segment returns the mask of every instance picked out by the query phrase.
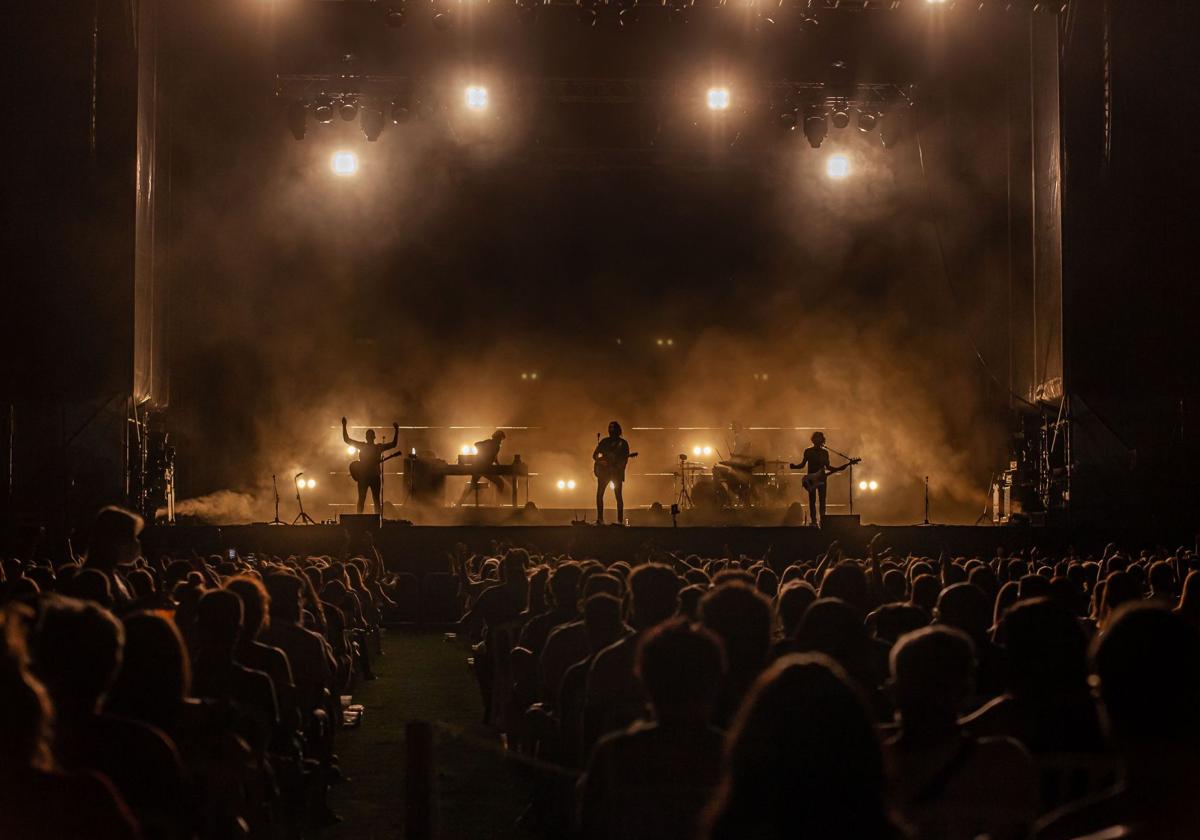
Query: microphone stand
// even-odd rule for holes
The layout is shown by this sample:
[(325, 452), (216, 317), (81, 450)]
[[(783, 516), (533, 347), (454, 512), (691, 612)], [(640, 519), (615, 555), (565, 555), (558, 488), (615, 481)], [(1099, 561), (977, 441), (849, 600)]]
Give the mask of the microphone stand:
[(276, 476), (274, 473), (272, 477), (274, 497), (274, 519), (267, 524), (272, 525), (282, 525), (286, 524), (280, 518), (279, 513), (280, 497), (278, 492)]
[(303, 509), (299, 480), (303, 473), (298, 473), (295, 478), (296, 492), (296, 496), (299, 508), (299, 512), (297, 516), (293, 521), (293, 525), (299, 523), (313, 525), (317, 524)]
[[(848, 467), (849, 489), (849, 514), (852, 516), (854, 512), (854, 491), (853, 468), (853, 463)], [(849, 462), (854, 460), (846, 454), (826, 445), (827, 450), (843, 458)]]

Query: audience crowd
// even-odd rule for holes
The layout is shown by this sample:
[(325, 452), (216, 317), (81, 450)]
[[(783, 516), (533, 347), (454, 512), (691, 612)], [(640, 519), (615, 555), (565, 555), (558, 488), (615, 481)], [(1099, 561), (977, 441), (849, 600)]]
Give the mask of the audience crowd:
[[(449, 560), (485, 719), (506, 749), (544, 771), (521, 823), (537, 836), (610, 840), (782, 840), (786, 838), (927, 838), (931, 840), (1195, 837), (1190, 794), (1200, 787), (1200, 559), (1193, 550), (1127, 552), (1111, 544), (1094, 555), (996, 552), (993, 557), (916, 556), (881, 547), (878, 536), (855, 558), (835, 542), (816, 558), (681, 555), (647, 547), (638, 558), (608, 564), (501, 545), (482, 555), (459, 548)], [(0, 705), (7, 719), (0, 733), (0, 838), (295, 838), (338, 819), (327, 804), (328, 788), (342, 778), (335, 749), (339, 731), (354, 718), (341, 704), (358, 680), (372, 680), (372, 659), (382, 653), (380, 626), (397, 618), (406, 578), (388, 571), (370, 538), (339, 556), (145, 556), (139, 547), (140, 518), (116, 507), (99, 513), (82, 555), (38, 549), (6, 557), (0, 569)]]

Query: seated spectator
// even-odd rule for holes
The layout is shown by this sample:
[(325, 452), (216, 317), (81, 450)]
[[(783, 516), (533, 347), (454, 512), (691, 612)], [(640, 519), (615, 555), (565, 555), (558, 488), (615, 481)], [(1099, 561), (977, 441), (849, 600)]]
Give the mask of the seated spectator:
[(1200, 745), (1200, 641), (1200, 630), (1157, 604), (1134, 604), (1124, 606), (1112, 616), (1107, 631), (1093, 643), (1091, 660), (1107, 716), (1108, 738), (1124, 764), (1124, 779), (1117, 787), (1098, 797), (1062, 809), (1046, 818), (1036, 833), (1037, 840), (1065, 840), (1124, 827), (1127, 837), (1179, 840), (1196, 836), (1195, 793), (1200, 787), (1200, 767), (1196, 759)]
[(640, 638), (636, 658), (636, 672), (649, 697), (653, 722), (639, 721), (623, 732), (609, 734), (598, 742), (579, 785), (581, 837), (585, 840), (690, 840), (696, 835), (699, 817), (706, 803), (711, 799), (720, 778), (723, 734), (710, 725), (726, 664), (720, 640), (709, 631), (691, 628), (682, 618), (653, 627)]
[(265, 576), (264, 584), (269, 596), (267, 603), (269, 619), (258, 636), (263, 643), (276, 647), (285, 653), (297, 691), (297, 703), (304, 714), (320, 705), (322, 692), (331, 687), (335, 665), (331, 649), (320, 635), (305, 628), (301, 622), (303, 584), (296, 574), (277, 572)]
[(964, 723), (968, 731), (977, 737), (1004, 735), (1015, 738), (1036, 755), (1047, 753), (1098, 753), (1104, 748), (1099, 720), (1087, 682), (1087, 639), (1075, 618), (1050, 599), (1040, 598), (1018, 603), (1006, 612), (996, 635), (1006, 658), (1006, 692), (966, 718)]
[(714, 722), (723, 729), (730, 724), (746, 693), (767, 664), (771, 646), (773, 618), (770, 602), (759, 592), (745, 584), (735, 583), (717, 587), (701, 601), (701, 623), (721, 639), (726, 654), (727, 672), (720, 691)]
[(560, 565), (551, 572), (547, 586), (549, 591), (552, 605), (546, 610), (534, 616), (527, 621), (522, 631), (519, 642), (521, 646), (527, 649), (536, 657), (540, 656), (550, 632), (556, 627), (579, 619), (579, 587), (582, 575), (582, 569), (578, 563), (568, 562)]
[(622, 621), (620, 600), (604, 593), (591, 596), (585, 603), (583, 624), (588, 646), (588, 656), (566, 669), (555, 705), (559, 720), (558, 759), (567, 767), (578, 767), (587, 756), (589, 751), (584, 739), (587, 681), (596, 658), (601, 652), (620, 640), (632, 635), (632, 629)]
[(635, 632), (597, 654), (587, 677), (583, 741), (585, 756), (599, 736), (622, 728), (645, 715), (646, 693), (634, 675), (634, 662), (637, 645), (642, 635), (655, 625), (672, 617), (677, 612), (680, 581), (671, 567), (663, 564), (647, 564), (634, 569), (628, 579), (630, 598), (628, 622)]
[(36, 840), (132, 840), (140, 836), (136, 820), (107, 778), (89, 770), (69, 771), (56, 767), (51, 731), (54, 720), (54, 708), (46, 689), (28, 670), (24, 627), (31, 616), (26, 609), (9, 606), (0, 612), (0, 628), (3, 632), (0, 649), (0, 706), (6, 716), (0, 734), (0, 837)]
[(963, 632), (943, 626), (920, 629), (901, 638), (891, 652), (892, 693), (897, 712), (898, 732), (887, 742), (895, 799), (907, 824), (924, 840), (971, 840), (982, 835), (998, 840), (1024, 837), (1036, 814), (1036, 785), (1030, 756), (1016, 741), (1002, 737), (974, 738), (964, 732), (957, 720), (972, 692), (972, 679), (975, 668), (973, 644)]
[[(549, 635), (539, 663), (542, 676), (542, 687), (541, 694), (543, 703), (553, 706), (557, 701), (563, 677), (569, 668), (590, 655), (587, 635), (584, 623), (582, 619), (558, 626)], [(585, 581), (583, 595), (584, 603), (596, 594), (608, 594), (620, 599), (623, 591), (621, 581), (611, 574), (590, 574)]]
[(707, 840), (766, 840), (770, 838), (854, 838), (858, 840), (897, 840), (901, 837), (885, 805), (885, 778), (881, 745), (869, 708), (841, 667), (824, 655), (794, 654), (783, 657), (757, 679), (728, 736), (723, 782), (707, 814)]
[(95, 605), (57, 596), (45, 599), (32, 647), (34, 672), (50, 692), (56, 713), (54, 755), (60, 767), (73, 772), (93, 771), (105, 775), (116, 787), (137, 818), (145, 834), (150, 837), (177, 837), (185, 832), (182, 765), (175, 746), (161, 730), (144, 723), (103, 713), (100, 708), (121, 664), (124, 639), (123, 628), (108, 611)]
[(269, 622), (269, 595), (259, 578), (248, 575), (241, 575), (228, 579), (225, 583), (225, 589), (234, 592), (243, 604), (243, 629), (235, 650), (235, 660), (245, 667), (265, 673), (271, 678), (279, 706), (281, 718), (294, 728), (299, 724), (296, 701), (296, 690), (288, 657), (280, 648), (263, 643), (260, 639), (262, 631)]

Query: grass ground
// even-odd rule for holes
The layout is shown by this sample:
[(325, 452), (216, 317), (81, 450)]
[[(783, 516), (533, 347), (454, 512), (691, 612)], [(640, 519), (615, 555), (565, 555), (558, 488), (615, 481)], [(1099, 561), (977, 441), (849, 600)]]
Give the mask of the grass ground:
[(353, 701), (367, 707), (360, 727), (341, 733), (337, 749), (348, 781), (336, 787), (331, 794), (332, 808), (344, 817), (344, 823), (316, 833), (318, 840), (386, 840), (403, 837), (405, 724), (413, 719), (435, 722), (436, 792), (438, 836), (444, 840), (525, 840), (534, 836), (516, 827), (516, 822), (528, 803), (533, 781), (503, 755), (495, 734), (480, 724), (482, 709), (476, 682), (466, 666), (467, 649), (459, 641), (447, 641), (442, 633), (392, 630), (384, 637), (384, 655), (376, 662), (377, 681), (358, 684)]

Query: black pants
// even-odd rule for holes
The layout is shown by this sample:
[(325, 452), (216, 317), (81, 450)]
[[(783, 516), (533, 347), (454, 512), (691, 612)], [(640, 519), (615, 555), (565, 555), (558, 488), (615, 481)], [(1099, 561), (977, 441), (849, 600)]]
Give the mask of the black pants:
[(604, 499), (607, 486), (611, 482), (614, 488), (614, 493), (617, 509), (617, 524), (623, 523), (624, 519), (623, 512), (623, 479), (604, 477), (597, 477), (596, 505), (597, 509), (597, 521), (602, 522), (604, 518)]
[(364, 481), (358, 481), (357, 513), (363, 513), (367, 492), (369, 488), (373, 497), (374, 508), (376, 513), (381, 513), (380, 493), (381, 491), (381, 480), (379, 474)]
[[(827, 485), (822, 483), (813, 488), (808, 491), (810, 518), (813, 524), (823, 524), (825, 519), (826, 511), (826, 497)], [(819, 521), (817, 515), (818, 511), (818, 503), (819, 505)]]

